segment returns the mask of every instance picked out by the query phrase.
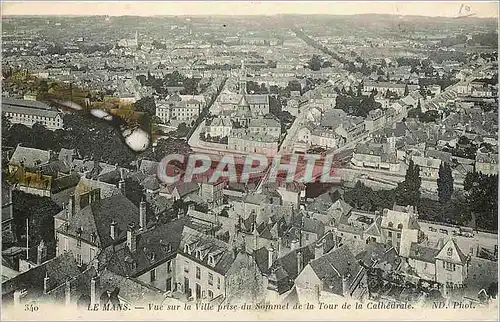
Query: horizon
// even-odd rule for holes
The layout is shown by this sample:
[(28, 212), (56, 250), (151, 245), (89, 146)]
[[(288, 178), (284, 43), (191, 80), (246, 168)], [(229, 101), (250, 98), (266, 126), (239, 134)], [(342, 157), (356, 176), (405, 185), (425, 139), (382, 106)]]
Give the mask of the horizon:
[(456, 1), (434, 2), (427, 1), (415, 2), (376, 2), (358, 1), (354, 2), (284, 1), (251, 2), (247, 1), (191, 1), (181, 2), (177, 1), (139, 2), (135, 1), (123, 2), (101, 1), (70, 2), (62, 1), (7, 1), (2, 3), (2, 17), (84, 17), (99, 16), (122, 17), (169, 17), (184, 16), (188, 17), (227, 16), (247, 16), (310, 15), (336, 16), (377, 15), (386, 15), (406, 17), (460, 18), (467, 17), (487, 19), (498, 18), (498, 2), (487, 1), (481, 2), (464, 2)]

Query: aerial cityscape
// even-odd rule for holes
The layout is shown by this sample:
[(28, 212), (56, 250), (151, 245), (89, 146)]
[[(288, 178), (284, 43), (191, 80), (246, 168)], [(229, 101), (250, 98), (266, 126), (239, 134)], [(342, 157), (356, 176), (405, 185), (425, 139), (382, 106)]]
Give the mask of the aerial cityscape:
[(119, 16), (113, 15), (66, 16), (62, 15), (2, 16), (2, 305), (21, 310), (54, 303), (77, 310), (177, 310), (187, 304), (212, 306), (221, 310), (249, 302), (256, 310), (274, 309), (308, 303), (325, 308), (351, 299), (375, 309), (429, 307), (438, 303), (454, 308), (497, 308), (498, 276), (498, 19), (475, 16), (473, 7), (457, 4), (455, 16), (441, 17), (388, 14), (333, 15), (325, 14)]

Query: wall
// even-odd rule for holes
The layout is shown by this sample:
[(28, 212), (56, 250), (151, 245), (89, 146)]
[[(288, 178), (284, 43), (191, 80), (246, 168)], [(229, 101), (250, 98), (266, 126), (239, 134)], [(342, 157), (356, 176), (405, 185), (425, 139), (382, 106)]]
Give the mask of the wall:
[(421, 278), (433, 281), (437, 280), (436, 279), (436, 267), (434, 263), (430, 263), (422, 261), (409, 258), (408, 261), (409, 264), (416, 272)]
[[(174, 291), (174, 287), (176, 282), (175, 278), (175, 274), (177, 266), (175, 262), (177, 259), (173, 258), (159, 265), (154, 268), (156, 277), (154, 281), (151, 280), (151, 270), (137, 277), (141, 281), (147, 284), (151, 285), (164, 291), (167, 291), (167, 279), (172, 277), (171, 281), (170, 290)], [(170, 262), (171, 272), (168, 272), (168, 265)]]
[[(198, 263), (194, 260), (179, 253), (177, 256), (175, 263), (175, 283), (177, 283), (178, 291), (185, 293), (184, 286), (184, 279), (186, 276), (189, 280), (189, 286), (191, 289), (191, 296), (196, 299), (196, 284), (201, 285), (202, 295), (206, 296), (208, 301), (208, 290), (213, 291), (213, 298), (215, 298), (222, 294), (223, 296), (225, 293), (225, 280), (224, 276), (203, 265)], [(200, 267), (200, 279), (196, 278), (196, 267)], [(213, 285), (210, 284), (209, 277), (209, 273), (213, 275)], [(218, 286), (218, 277), (220, 280), (220, 289)], [(188, 272), (185, 272), (185, 267), (188, 267)]]
[(78, 247), (77, 243), (77, 239), (70, 236), (65, 235), (57, 231), (56, 236), (57, 245), (56, 243), (56, 256), (63, 254), (65, 250), (65, 240), (68, 240), (67, 244), (68, 246), (67, 250), (72, 252), (74, 257), (78, 261), (77, 253), (81, 255), (81, 260), (83, 264), (87, 264), (92, 260), (91, 256), (97, 256), (100, 250), (96, 247), (82, 241), (81, 243), (81, 247)]
[(228, 270), (225, 282), (226, 292), (226, 302), (231, 303), (236, 303), (247, 302), (254, 303), (259, 302), (265, 298), (264, 280), (257, 266), (253, 257), (246, 253), (239, 252), (230, 269)]

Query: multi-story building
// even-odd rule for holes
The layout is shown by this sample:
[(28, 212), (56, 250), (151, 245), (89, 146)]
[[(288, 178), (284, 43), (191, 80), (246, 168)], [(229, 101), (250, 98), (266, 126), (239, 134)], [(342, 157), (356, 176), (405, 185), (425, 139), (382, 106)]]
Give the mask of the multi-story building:
[(145, 230), (147, 221), (145, 202), (141, 202), (140, 210), (128, 199), (123, 194), (118, 194), (101, 200), (101, 193), (100, 189), (94, 189), (80, 195), (72, 195), (62, 211), (55, 216), (54, 221), (56, 236), (56, 256), (68, 251), (71, 252), (79, 264), (87, 264), (95, 260), (100, 251), (110, 245), (116, 244), (124, 241), (126, 237), (129, 224), (138, 223), (139, 227)]
[(488, 175), (497, 175), (499, 174), (498, 165), (498, 154), (492, 153), (485, 153), (480, 150), (479, 150), (476, 155), (475, 168), (477, 172)]
[(160, 118), (164, 122), (169, 122), (170, 120), (187, 121), (191, 121), (196, 120), (201, 111), (205, 106), (206, 103), (203, 95), (180, 95), (176, 93), (170, 96), (164, 101), (158, 103), (156, 109), (156, 116)]
[(281, 135), (281, 126), (279, 121), (273, 119), (267, 118), (257, 118), (251, 120), (248, 126), (250, 134), (261, 134), (273, 137), (279, 138)]
[(220, 181), (215, 183), (205, 182), (201, 183), (199, 192), (200, 196), (203, 200), (209, 204), (209, 207), (213, 207), (220, 206), (223, 202), (223, 195), (224, 181)]
[(2, 97), (2, 112), (9, 118), (12, 123), (19, 123), (30, 127), (36, 123), (40, 123), (50, 130), (63, 129), (63, 114), (55, 109), (41, 102), (29, 100), (23, 100), (6, 97)]

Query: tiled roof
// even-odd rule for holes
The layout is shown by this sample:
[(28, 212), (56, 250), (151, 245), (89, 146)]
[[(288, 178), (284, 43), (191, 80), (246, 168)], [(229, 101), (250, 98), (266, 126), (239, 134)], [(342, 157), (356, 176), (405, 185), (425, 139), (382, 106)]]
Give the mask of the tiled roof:
[(323, 281), (323, 289), (336, 294), (343, 295), (342, 278), (346, 276), (350, 285), (354, 282), (359, 272), (363, 269), (349, 249), (345, 246), (341, 246), (322, 256), (310, 262), (311, 267), (319, 279)]
[(20, 146), (18, 145), (15, 150), (9, 162), (11, 164), (16, 165), (20, 165), (22, 161), (25, 167), (30, 168), (34, 167), (38, 165), (48, 163), (50, 159), (50, 151), (43, 150), (32, 148)]
[(439, 252), (439, 250), (434, 248), (428, 247), (423, 246), (416, 243), (412, 243), (410, 249), (409, 259), (410, 258), (430, 263), (435, 263), (435, 258)]
[(131, 252), (128, 248), (125, 243), (115, 246), (108, 246), (102, 253), (99, 258), (100, 262), (110, 270), (118, 274), (125, 276), (135, 276), (143, 273), (162, 263), (166, 260), (175, 256), (179, 248), (184, 228), (189, 222), (189, 217), (184, 217), (162, 225), (161, 225), (137, 235), (137, 247), (135, 252)]
[[(68, 235), (81, 238), (91, 244), (98, 244), (102, 249), (113, 243), (110, 233), (111, 224), (114, 220), (117, 224), (117, 240), (125, 238), (127, 229), (130, 223), (135, 223), (137, 227), (139, 220), (139, 213), (138, 209), (129, 199), (119, 194), (114, 196), (93, 202), (89, 205), (74, 214), (66, 225), (61, 226), (58, 231)], [(96, 242), (92, 242), (92, 234), (96, 235)]]
[[(205, 234), (192, 228), (186, 226), (183, 231), (181, 241), (179, 247), (179, 252), (185, 256), (212, 269), (220, 274), (225, 275), (236, 258), (236, 254), (230, 245), (214, 237)], [(185, 252), (185, 245), (189, 245), (191, 253), (189, 254)], [(196, 257), (198, 250), (201, 254), (202, 258)], [(212, 255), (214, 262), (212, 263), (208, 262)]]
[(49, 276), (50, 289), (65, 283), (66, 279), (67, 280), (81, 273), (73, 256), (69, 251), (59, 256), (27, 271), (7, 281), (2, 283), (2, 295), (8, 294), (13, 292), (16, 290), (27, 289), (28, 293), (42, 293), (43, 289), (44, 277)]

